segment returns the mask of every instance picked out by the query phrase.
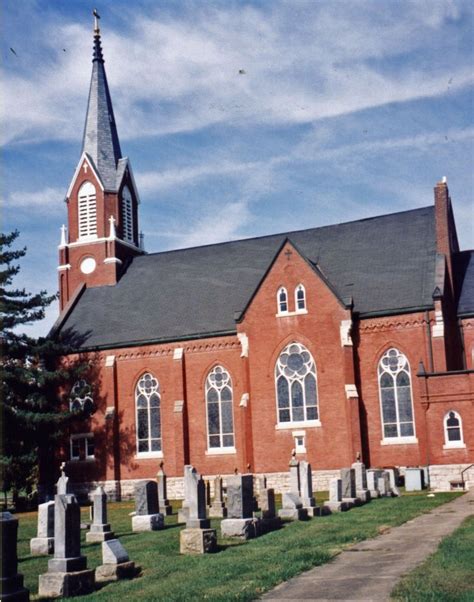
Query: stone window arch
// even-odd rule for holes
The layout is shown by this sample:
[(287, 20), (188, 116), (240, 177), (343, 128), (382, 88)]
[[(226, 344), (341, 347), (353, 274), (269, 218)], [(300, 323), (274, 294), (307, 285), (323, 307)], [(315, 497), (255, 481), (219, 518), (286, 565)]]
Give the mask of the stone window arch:
[(69, 405), (70, 411), (83, 411), (91, 415), (95, 409), (92, 386), (84, 379), (77, 380), (71, 389), (69, 399)]
[(444, 423), (445, 448), (456, 447), (464, 447), (462, 421), (460, 414), (452, 409), (451, 411), (447, 412), (444, 418), (443, 425)]

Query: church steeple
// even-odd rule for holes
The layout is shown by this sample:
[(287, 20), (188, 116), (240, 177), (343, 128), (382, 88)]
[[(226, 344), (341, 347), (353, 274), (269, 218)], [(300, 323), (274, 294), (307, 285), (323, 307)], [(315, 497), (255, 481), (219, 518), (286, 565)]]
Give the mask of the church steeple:
[(104, 64), (99, 24), (98, 25), (99, 15), (94, 9), (94, 19), (95, 17), (92, 68), (92, 72), (84, 131), (82, 149), (93, 161), (106, 190), (115, 190), (117, 167), (119, 160), (122, 156)]
[(98, 14), (94, 9), (95, 18), (92, 71), (81, 156), (66, 196), (68, 211), (68, 227), (63, 227), (59, 249), (59, 267), (60, 308), (64, 308), (68, 302), (83, 286), (98, 287), (116, 284), (133, 257), (144, 252), (138, 227), (138, 210), (139, 198), (129, 159), (122, 156), (104, 65)]

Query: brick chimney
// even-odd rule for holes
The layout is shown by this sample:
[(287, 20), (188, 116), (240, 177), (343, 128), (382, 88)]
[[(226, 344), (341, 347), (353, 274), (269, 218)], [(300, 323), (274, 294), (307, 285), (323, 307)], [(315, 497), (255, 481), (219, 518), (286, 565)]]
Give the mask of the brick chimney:
[(452, 208), (446, 177), (443, 177), (442, 181), (438, 182), (434, 189), (435, 210), (436, 230), (437, 252), (446, 256), (447, 272), (448, 278), (451, 291), (454, 291), (453, 282), (453, 254), (459, 251), (459, 247)]

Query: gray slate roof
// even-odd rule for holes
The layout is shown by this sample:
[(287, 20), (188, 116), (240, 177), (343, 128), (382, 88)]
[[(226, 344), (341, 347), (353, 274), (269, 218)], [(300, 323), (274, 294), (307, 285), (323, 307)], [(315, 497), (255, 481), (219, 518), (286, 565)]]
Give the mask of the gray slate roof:
[(118, 161), (122, 157), (109, 89), (107, 81), (99, 35), (94, 35), (94, 44), (93, 64), (83, 140), (82, 151), (87, 153), (92, 159), (98, 171), (107, 190), (116, 190), (117, 170)]
[[(291, 240), (310, 262), (315, 263), (342, 298), (353, 297), (355, 311), (363, 316), (396, 313), (412, 308), (431, 307), (436, 253), (435, 240), (434, 207), (424, 208), (347, 223), (256, 238), (135, 257), (117, 285), (86, 289), (62, 325), (63, 329), (70, 328), (86, 337), (85, 347), (111, 347), (131, 343), (185, 339), (212, 334), (236, 332), (234, 313), (244, 309), (285, 239)], [(317, 300), (309, 299), (309, 305), (317, 308)]]
[(474, 250), (464, 251), (458, 254), (455, 260), (455, 270), (457, 281), (460, 287), (460, 292), (457, 311), (459, 316), (474, 315)]

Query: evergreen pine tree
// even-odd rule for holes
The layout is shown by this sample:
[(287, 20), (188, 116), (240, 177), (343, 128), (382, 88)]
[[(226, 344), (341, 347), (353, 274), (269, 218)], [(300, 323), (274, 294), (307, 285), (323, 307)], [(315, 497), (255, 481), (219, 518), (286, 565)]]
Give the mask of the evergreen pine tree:
[(43, 318), (47, 307), (57, 297), (42, 291), (36, 294), (30, 294), (24, 289), (12, 288), (12, 282), (20, 268), (15, 262), (25, 255), (26, 249), (14, 250), (10, 248), (20, 234), (16, 231), (10, 234), (0, 234), (0, 310), (1, 330), (0, 395), (1, 442), (0, 453), (1, 485), (3, 491), (18, 492), (23, 489), (30, 490), (40, 481), (51, 489), (57, 467), (54, 461), (57, 444), (61, 441), (70, 422), (79, 417), (80, 412), (70, 412), (60, 392), (70, 390), (71, 386), (88, 367), (79, 360), (66, 365), (58, 359), (72, 352), (76, 342), (73, 336), (35, 338), (21, 332), (21, 327)]

